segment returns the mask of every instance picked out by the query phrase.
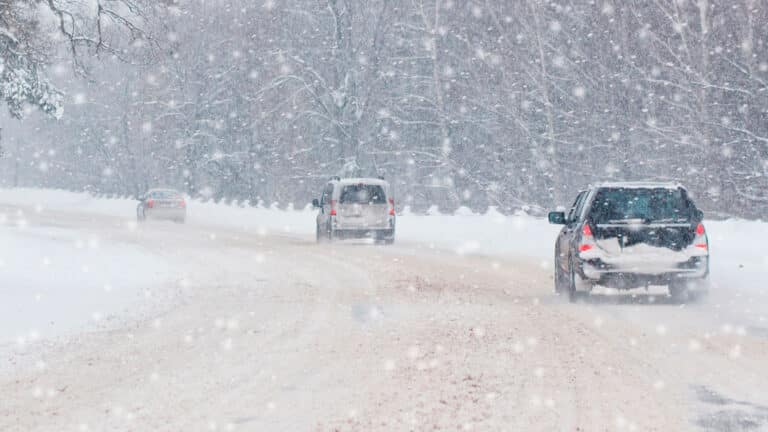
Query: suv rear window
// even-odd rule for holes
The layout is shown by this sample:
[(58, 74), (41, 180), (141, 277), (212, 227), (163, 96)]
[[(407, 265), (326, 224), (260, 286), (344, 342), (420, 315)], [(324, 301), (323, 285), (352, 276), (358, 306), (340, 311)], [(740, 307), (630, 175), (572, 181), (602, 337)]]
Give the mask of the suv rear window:
[(386, 199), (384, 191), (382, 187), (378, 185), (369, 185), (362, 184), (358, 185), (348, 185), (343, 187), (340, 197), (340, 204), (386, 204)]
[(692, 214), (692, 207), (682, 189), (653, 188), (617, 188), (615, 189), (602, 189), (598, 191), (591, 207), (589, 219), (597, 224), (620, 223), (639, 220), (645, 223), (652, 222), (690, 222)]

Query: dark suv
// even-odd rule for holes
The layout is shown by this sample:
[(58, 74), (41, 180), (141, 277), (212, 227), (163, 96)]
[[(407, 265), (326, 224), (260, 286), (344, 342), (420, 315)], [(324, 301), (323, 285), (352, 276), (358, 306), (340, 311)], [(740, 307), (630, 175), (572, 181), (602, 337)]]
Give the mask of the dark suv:
[(682, 301), (690, 296), (706, 293), (709, 270), (709, 243), (702, 220), (704, 215), (695, 205), (684, 188), (678, 184), (666, 183), (602, 183), (579, 193), (569, 212), (549, 212), (549, 223), (564, 225), (555, 244), (555, 288), (557, 293), (566, 294), (572, 302), (578, 291), (589, 292), (594, 285), (620, 289), (630, 289), (652, 285), (667, 285), (672, 297)]

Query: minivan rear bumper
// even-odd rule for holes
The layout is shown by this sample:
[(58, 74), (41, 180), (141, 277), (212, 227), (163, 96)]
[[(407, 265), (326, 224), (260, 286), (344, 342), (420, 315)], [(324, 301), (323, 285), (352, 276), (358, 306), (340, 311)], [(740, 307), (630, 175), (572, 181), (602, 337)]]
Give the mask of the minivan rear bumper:
[(340, 239), (355, 239), (366, 238), (383, 239), (394, 238), (394, 229), (387, 228), (375, 229), (340, 229), (334, 230), (334, 236)]

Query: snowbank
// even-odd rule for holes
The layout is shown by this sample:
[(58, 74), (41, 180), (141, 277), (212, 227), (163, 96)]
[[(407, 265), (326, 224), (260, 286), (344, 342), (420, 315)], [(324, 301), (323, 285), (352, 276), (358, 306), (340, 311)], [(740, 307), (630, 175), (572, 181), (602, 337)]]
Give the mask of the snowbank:
[[(441, 214), (431, 208), (426, 215), (412, 214), (407, 207), (398, 218), (398, 241), (418, 243), (455, 251), (459, 253), (510, 254), (550, 258), (559, 227), (548, 224), (546, 220), (523, 214), (505, 216), (492, 208), (486, 214), (476, 214), (462, 207), (453, 215)], [(245, 205), (194, 201), (188, 204), (188, 222), (194, 225), (220, 226), (231, 229), (300, 235), (314, 235), (314, 220), (316, 212), (309, 206), (302, 209), (288, 209), (253, 207)], [(95, 198), (89, 194), (45, 189), (0, 189), (0, 204), (18, 205), (50, 210), (88, 212), (130, 219), (134, 218), (137, 201), (126, 199)], [(745, 263), (766, 265), (768, 257), (763, 246), (768, 238), (768, 223), (732, 219), (723, 221), (707, 221), (706, 224), (712, 245), (713, 254), (737, 256)]]
[[(221, 203), (193, 201), (188, 204), (188, 224), (195, 225), (217, 226), (234, 229), (272, 233), (314, 234), (313, 213), (310, 206), (302, 210), (282, 210), (275, 207), (270, 208), (242, 206), (235, 203), (228, 205)], [(18, 188), (20, 189), (0, 189), (0, 205), (4, 204), (30, 207), (38, 210), (73, 211), (98, 214), (131, 219), (135, 218), (138, 201), (129, 199), (115, 198), (97, 198), (87, 193), (42, 189)]]
[[(552, 243), (559, 229), (543, 220), (526, 215), (505, 216), (492, 208), (485, 214), (476, 214), (465, 208), (460, 209), (453, 215), (443, 215), (432, 209), (425, 215), (412, 214), (407, 207), (398, 218), (398, 242), (412, 242), (443, 249), (449, 249), (461, 254), (470, 253), (495, 254), (520, 254), (550, 257), (552, 253)], [(280, 209), (275, 206), (268, 208), (234, 204), (229, 205), (210, 202), (193, 201), (188, 204), (188, 223), (192, 225), (218, 226), (225, 228), (275, 234), (314, 235), (315, 230), (314, 221), (316, 212), (309, 206), (302, 209)], [(95, 198), (89, 194), (45, 189), (0, 189), (0, 204), (22, 205), (42, 210), (89, 212), (117, 217), (134, 218), (137, 201), (126, 199)]]

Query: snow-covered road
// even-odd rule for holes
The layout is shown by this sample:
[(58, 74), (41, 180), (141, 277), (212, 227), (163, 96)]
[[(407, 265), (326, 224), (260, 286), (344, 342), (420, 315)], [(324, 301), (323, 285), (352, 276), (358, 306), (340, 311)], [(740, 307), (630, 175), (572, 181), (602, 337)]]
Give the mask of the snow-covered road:
[(0, 241), (3, 253), (0, 259), (0, 314), (3, 324), (0, 328), (0, 352), (15, 347), (23, 349), (25, 345), (42, 338), (63, 337), (83, 330), (94, 324), (103, 326), (123, 315), (129, 315), (130, 310), (167, 284), (170, 276), (166, 271), (167, 266), (147, 249), (133, 245), (104, 243), (96, 234), (53, 226), (27, 226), (28, 216), (20, 211), (2, 212), (8, 208), (0, 207), (0, 212), (6, 220), (0, 227)]
[[(715, 263), (715, 291), (707, 303), (680, 306), (659, 295), (641, 293), (633, 297), (599, 293), (580, 304), (570, 305), (551, 296), (551, 263), (544, 257), (552, 239), (535, 237), (548, 228), (518, 222), (489, 224), (481, 231), (447, 231), (441, 238), (401, 217), (402, 241), (392, 248), (354, 242), (317, 246), (311, 237), (311, 215), (305, 231), (291, 227), (307, 214), (298, 211), (280, 221), (285, 229), (270, 229), (219, 209), (191, 208), (191, 224), (150, 223), (136, 227), (129, 214), (121, 215), (110, 205), (52, 206), (40, 209), (21, 199), (0, 199), (6, 215), (24, 214), (24, 228), (6, 223), (13, 254), (4, 246), (4, 272), (44, 256), (21, 246), (43, 235), (42, 248), (55, 237), (69, 244), (97, 239), (98, 256), (69, 256), (74, 266), (85, 260), (94, 262), (100, 279), (132, 281), (124, 289), (162, 283), (121, 315), (120, 300), (103, 308), (122, 317), (105, 326), (97, 321), (89, 331), (28, 343), (3, 352), (0, 374), (0, 431), (76, 430), (543, 430), (768, 430), (768, 336), (765, 256), (752, 249)], [(496, 239), (518, 232), (517, 241), (530, 242), (528, 255), (485, 246), (484, 238), (501, 227)], [(749, 222), (731, 228), (724, 222), (711, 231), (715, 252), (729, 234), (748, 237)], [(62, 280), (82, 271), (59, 269)], [(1, 317), (3, 328), (16, 324), (16, 318)], [(431, 224), (448, 228), (452, 221)]]

